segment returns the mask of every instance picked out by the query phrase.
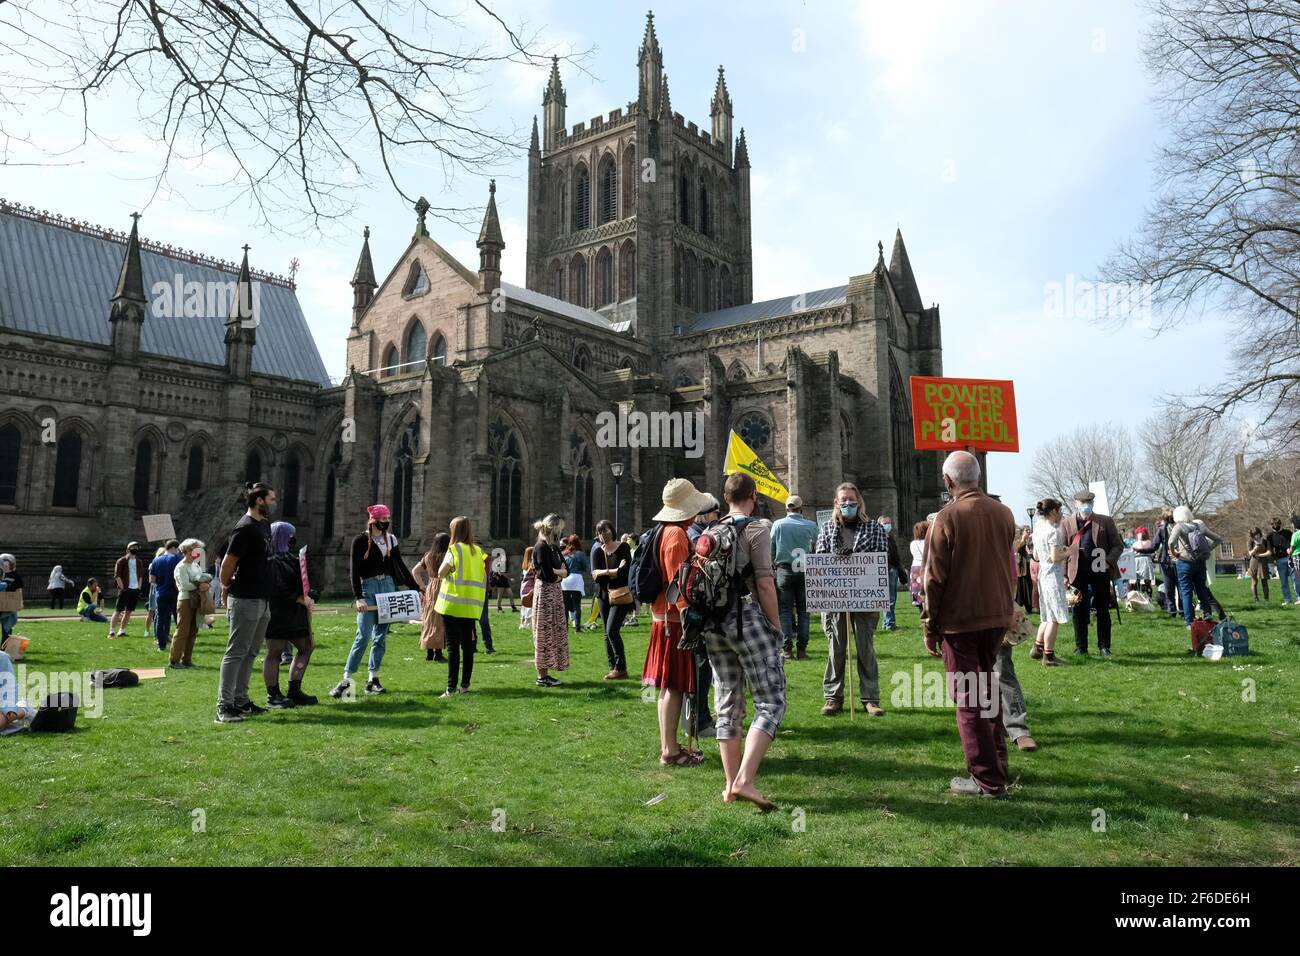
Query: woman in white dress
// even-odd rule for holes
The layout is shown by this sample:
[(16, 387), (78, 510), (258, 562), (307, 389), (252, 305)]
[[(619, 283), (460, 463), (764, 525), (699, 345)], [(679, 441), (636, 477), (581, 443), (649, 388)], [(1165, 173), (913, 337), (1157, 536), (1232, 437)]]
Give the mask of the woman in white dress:
[(1048, 498), (1037, 502), (1038, 517), (1033, 532), (1033, 554), (1039, 565), (1038, 579), (1040, 623), (1035, 644), (1030, 656), (1035, 659), (1041, 659), (1044, 666), (1059, 666), (1067, 663), (1054, 655), (1054, 649), (1059, 626), (1070, 619), (1066, 597), (1065, 568), (1067, 549), (1061, 542), (1059, 528), (1062, 504), (1054, 499)]

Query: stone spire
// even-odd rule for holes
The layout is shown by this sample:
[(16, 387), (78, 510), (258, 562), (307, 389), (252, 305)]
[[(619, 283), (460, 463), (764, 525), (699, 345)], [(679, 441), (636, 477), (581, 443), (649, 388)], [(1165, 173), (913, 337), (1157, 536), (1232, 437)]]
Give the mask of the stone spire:
[(248, 255), (249, 247), (246, 243), (243, 247), (243, 257), (235, 285), (234, 301), (226, 322), (225, 340), (226, 348), (226, 369), (232, 377), (247, 381), (251, 375), (252, 354), (256, 339), (256, 327), (259, 321), (256, 290), (252, 281)]
[(661, 77), (661, 98), (660, 103), (659, 116), (662, 121), (671, 122), (673, 117), (673, 113), (671, 105), (668, 78), (665, 71)]
[(748, 168), (750, 164), (744, 128), (742, 128), (736, 142), (735, 155), (735, 164), (736, 168)]
[(901, 306), (904, 312), (921, 312), (924, 308), (900, 229), (897, 229), (888, 270)]
[[(126, 250), (110, 306), (111, 342), (115, 358), (131, 361), (138, 355), (143, 324), (147, 309), (147, 302), (144, 287), (138, 227), (139, 213), (132, 213), (133, 223), (129, 236)], [(178, 314), (182, 303), (175, 303), (175, 310)]]
[(529, 151), (530, 155), (535, 154), (540, 152), (538, 125), (537, 116), (534, 114), (530, 140)]
[(351, 283), (354, 295), (352, 326), (357, 328), (362, 315), (373, 299), (377, 284), (369, 246), (370, 228), (366, 226), (363, 233), (363, 245)]
[(725, 82), (724, 68), (720, 65), (718, 69), (718, 76), (711, 104), (712, 129), (711, 133), (713, 141), (722, 145), (726, 156), (730, 160), (732, 145), (732, 122), (733, 112), (732, 103)]
[(547, 154), (556, 147), (565, 135), (566, 123), (565, 115), (567, 100), (564, 88), (561, 82), (557, 56), (553, 56), (550, 78), (543, 95), (542, 145)]
[(638, 104), (645, 113), (653, 118), (662, 113), (662, 96), (667, 94), (662, 88), (663, 82), (663, 58), (654, 27), (654, 12), (648, 12), (646, 26), (642, 42), (638, 55)]
[(491, 295), (501, 286), (501, 253), (505, 246), (495, 201), (495, 179), (490, 181), (489, 199), (476, 245), (480, 251), (480, 292)]

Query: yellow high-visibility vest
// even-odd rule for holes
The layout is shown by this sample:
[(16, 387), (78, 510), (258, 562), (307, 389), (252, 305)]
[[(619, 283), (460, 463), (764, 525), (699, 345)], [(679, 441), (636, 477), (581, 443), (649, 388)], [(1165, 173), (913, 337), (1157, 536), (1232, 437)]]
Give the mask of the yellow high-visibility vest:
[(453, 567), (449, 576), (442, 581), (434, 608), (439, 614), (476, 620), (480, 617), (487, 598), (485, 554), (478, 546), (456, 543), (452, 549)]

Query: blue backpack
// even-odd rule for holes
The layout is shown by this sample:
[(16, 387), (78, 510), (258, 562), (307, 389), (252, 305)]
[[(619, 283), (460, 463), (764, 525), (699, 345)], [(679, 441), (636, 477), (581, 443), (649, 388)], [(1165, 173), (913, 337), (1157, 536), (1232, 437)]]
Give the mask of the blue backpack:
[(658, 550), (663, 526), (657, 523), (638, 537), (638, 545), (633, 555), (629, 571), (629, 587), (639, 603), (650, 604), (666, 589), (659, 561)]

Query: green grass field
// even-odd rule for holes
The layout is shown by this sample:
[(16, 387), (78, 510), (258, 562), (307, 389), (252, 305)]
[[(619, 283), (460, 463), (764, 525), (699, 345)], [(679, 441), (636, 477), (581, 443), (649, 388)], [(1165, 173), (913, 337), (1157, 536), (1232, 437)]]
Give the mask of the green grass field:
[[(593, 631), (571, 636), (573, 664), (557, 690), (535, 688), (530, 637), (509, 613), (494, 616), (495, 656), (478, 655), (472, 694), (441, 701), (446, 665), (425, 662), (414, 625), (395, 629), (382, 671), (389, 694), (344, 703), (327, 699), (351, 640), (355, 619), (343, 613), (316, 617), (318, 647), (305, 684), (323, 703), (226, 725), (213, 724), (217, 666), (225, 642), (224, 621), (200, 635), (195, 668), (105, 694), (102, 719), (81, 719), (72, 735), (29, 734), (0, 740), (6, 811), (0, 818), (0, 863), (61, 865), (460, 864), (485, 865), (836, 864), (1295, 865), (1300, 856), (1300, 608), (1253, 610), (1246, 582), (1219, 579), (1215, 593), (1250, 631), (1252, 656), (1212, 662), (1191, 658), (1182, 622), (1127, 615), (1114, 634), (1115, 657), (1046, 670), (1015, 651), (1038, 753), (1011, 752), (1012, 799), (1001, 802), (949, 796), (945, 788), (962, 763), (952, 710), (891, 707), (892, 674), (939, 667), (921, 651), (916, 613), (901, 595), (898, 632), (876, 634), (886, 717), (820, 717), (824, 639), (815, 628), (811, 661), (787, 663), (790, 706), (759, 783), (781, 808), (770, 815), (719, 800), (723, 782), (715, 741), (703, 742), (708, 758), (700, 768), (665, 769), (657, 763), (656, 709), (635, 681), (606, 683), (602, 639)], [(25, 664), (33, 671), (85, 671), (108, 666), (161, 667), (137, 615), (129, 640), (107, 643), (100, 625), (30, 620), (18, 627), (32, 642)], [(634, 677), (644, 657), (648, 626), (626, 632)]]

